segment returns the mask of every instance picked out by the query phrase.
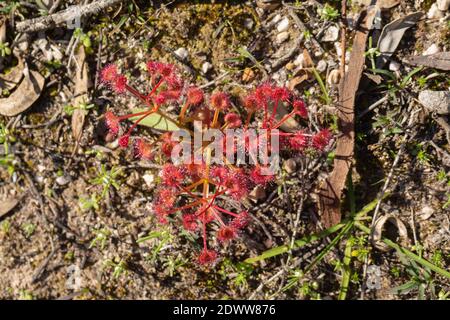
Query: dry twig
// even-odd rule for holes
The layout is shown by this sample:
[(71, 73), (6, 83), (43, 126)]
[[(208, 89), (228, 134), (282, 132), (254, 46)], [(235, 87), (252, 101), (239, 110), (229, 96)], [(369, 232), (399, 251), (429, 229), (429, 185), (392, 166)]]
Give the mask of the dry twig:
[(57, 13), (51, 14), (47, 16), (31, 19), (19, 22), (16, 26), (16, 30), (19, 32), (34, 32), (46, 30), (54, 27), (63, 25), (65, 23), (72, 21), (76, 18), (80, 18), (89, 15), (94, 14), (106, 8), (118, 3), (122, 2), (124, 0), (101, 0), (82, 6), (76, 5), (68, 8)]

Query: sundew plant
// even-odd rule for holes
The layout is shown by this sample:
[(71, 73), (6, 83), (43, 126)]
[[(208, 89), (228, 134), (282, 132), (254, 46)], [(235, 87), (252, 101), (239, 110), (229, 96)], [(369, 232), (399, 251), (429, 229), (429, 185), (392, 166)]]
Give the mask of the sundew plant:
[[(164, 224), (169, 222), (169, 216), (182, 223), (184, 230), (201, 235), (203, 248), (198, 255), (198, 263), (203, 264), (213, 263), (219, 257), (216, 248), (219, 244), (236, 239), (250, 221), (250, 215), (241, 203), (255, 186), (266, 187), (277, 179), (277, 171), (274, 165), (282, 152), (317, 156), (327, 147), (332, 136), (328, 128), (314, 132), (308, 129), (308, 109), (303, 100), (285, 87), (280, 87), (268, 82), (259, 85), (242, 98), (232, 97), (219, 89), (208, 93), (197, 87), (186, 84), (172, 64), (151, 61), (146, 64), (149, 78), (148, 90), (141, 92), (132, 86), (126, 76), (120, 73), (116, 65), (110, 64), (101, 71), (101, 81), (118, 94), (129, 94), (139, 100), (145, 108), (140, 112), (126, 114), (116, 114), (108, 110), (104, 115), (109, 137), (118, 139), (120, 147), (130, 149), (136, 157), (151, 162), (162, 158), (164, 163), (160, 172), (160, 180), (152, 207), (153, 214)], [(144, 119), (156, 116), (159, 120), (172, 123), (178, 130), (162, 131), (149, 139), (133, 135), (134, 130)], [(294, 118), (301, 124), (301, 129), (283, 130), (283, 124)], [(215, 139), (204, 139), (208, 136)], [(231, 202), (238, 205), (231, 206)]]

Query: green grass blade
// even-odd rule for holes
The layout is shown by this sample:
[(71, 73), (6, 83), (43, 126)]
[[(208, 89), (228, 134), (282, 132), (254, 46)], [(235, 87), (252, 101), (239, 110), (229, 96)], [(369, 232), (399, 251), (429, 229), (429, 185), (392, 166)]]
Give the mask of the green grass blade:
[(297, 281), (290, 282), (290, 283), (281, 289), (283, 290), (281, 291), (285, 291), (291, 288), (297, 282), (303, 277), (328, 254), (328, 252), (336, 246), (340, 241), (352, 228), (354, 223), (353, 221), (349, 221), (335, 238), (321, 251), (305, 269), (305, 270), (302, 276), (296, 279)]
[(348, 239), (346, 243), (343, 262), (343, 269), (342, 280), (340, 290), (338, 297), (339, 300), (345, 300), (347, 295), (349, 283), (350, 283), (351, 272), (351, 268), (350, 266), (352, 255), (351, 256), (353, 243), (351, 239)]
[(405, 88), (409, 81), (412, 77), (414, 75), (422, 70), (422, 68), (421, 66), (414, 69), (405, 76), (400, 85), (400, 86), (402, 89)]
[(372, 72), (372, 73), (384, 75), (388, 77), (393, 80), (397, 79), (396, 78), (394, 74), (394, 73), (391, 72), (386, 70), (380, 69), (368, 69), (368, 71)]
[(331, 103), (331, 99), (329, 95), (328, 91), (320, 75), (317, 70), (313, 67), (311, 70), (319, 85), (321, 89), (323, 96), (323, 98), (327, 105)]
[[(349, 220), (344, 220), (343, 222), (338, 224), (318, 233), (311, 235), (309, 235), (295, 241), (293, 248), (300, 248), (310, 243), (315, 241), (326, 237), (340, 230), (347, 224)], [(289, 245), (284, 245), (282, 246), (276, 247), (263, 252), (261, 255), (247, 259), (243, 262), (252, 264), (263, 260), (283, 254), (289, 251)], [(375, 199), (360, 210), (355, 216), (357, 219), (366, 215), (375, 208), (378, 201), (378, 199)], [(387, 192), (383, 198), (388, 196)]]
[[(406, 256), (412, 260), (420, 264), (425, 267), (426, 267), (440, 275), (450, 279), (450, 272), (438, 267), (430, 262), (418, 256), (412, 252), (404, 248), (392, 241), (386, 238), (380, 239), (387, 245), (392, 248), (397, 250), (400, 253)], [(355, 226), (365, 233), (370, 234), (370, 228), (366, 227), (366, 226), (359, 222), (355, 222)]]
[[(299, 248), (317, 240), (324, 238), (336, 232), (345, 226), (345, 223), (340, 223), (325, 230), (316, 234), (306, 236), (302, 238), (295, 241), (293, 248)], [(258, 256), (247, 259), (243, 262), (252, 264), (272, 257), (285, 253), (289, 251), (289, 245), (284, 245), (282, 246), (276, 247), (268, 250), (264, 252)]]

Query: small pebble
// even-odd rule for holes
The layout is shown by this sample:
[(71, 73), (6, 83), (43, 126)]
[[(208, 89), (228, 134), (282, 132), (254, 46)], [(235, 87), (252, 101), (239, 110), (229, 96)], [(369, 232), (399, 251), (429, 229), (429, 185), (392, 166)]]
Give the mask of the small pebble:
[(297, 165), (294, 159), (290, 158), (292, 159), (287, 159), (283, 164), (283, 168), (286, 172), (290, 174), (291, 173), (295, 172), (297, 168)]
[(342, 49), (341, 44), (340, 42), (335, 42), (334, 45), (336, 52), (336, 54), (339, 56), (337, 57), (341, 57), (342, 53)]
[(289, 33), (286, 31), (279, 33), (276, 37), (276, 42), (279, 44), (283, 43), (285, 41), (289, 38)]
[(277, 27), (277, 31), (280, 33), (284, 31), (288, 30), (289, 26), (289, 19), (286, 17), (284, 18), (278, 23)]
[(271, 23), (274, 24), (278, 23), (281, 19), (283, 17), (279, 14), (278, 14), (272, 19)]
[(208, 62), (204, 62), (202, 65), (202, 71), (204, 74), (208, 73), (208, 72), (213, 66), (212, 64)]
[(185, 48), (181, 47), (179, 48), (175, 51), (174, 52), (180, 59), (185, 60), (187, 59), (189, 54), (187, 50)]
[(48, 9), (50, 9), (52, 6), (54, 1), (52, 0), (42, 0), (41, 3)]
[(155, 178), (153, 174), (144, 174), (142, 177), (148, 187), (150, 188), (154, 186), (154, 182)]
[(440, 91), (424, 90), (419, 93), (418, 99), (421, 104), (430, 112), (434, 112), (441, 115), (446, 115), (450, 114), (450, 91)]
[(257, 186), (250, 192), (249, 196), (252, 200), (256, 201), (265, 199), (266, 197), (266, 193), (263, 187), (259, 186)]
[(39, 184), (41, 184), (45, 181), (44, 177), (43, 177), (40, 175), (36, 175), (35, 177), (35, 181)]
[(314, 57), (318, 58), (322, 56), (323, 56), (324, 52), (325, 51), (319, 50), (315, 51), (314, 50), (313, 55)]
[(435, 2), (430, 8), (427, 14), (427, 18), (430, 19), (440, 19), (444, 17), (444, 12), (438, 9), (437, 5)]
[(424, 206), (421, 211), (420, 213), (420, 217), (422, 220), (426, 220), (430, 218), (433, 214), (435, 210), (429, 206)]
[(435, 44), (433, 43), (430, 47), (423, 52), (423, 55), (430, 55), (440, 52), (440, 48)]
[(247, 18), (244, 20), (244, 24), (245, 28), (248, 28), (246, 29), (251, 30), (253, 28), (254, 24), (253, 20), (249, 18)]
[(326, 29), (321, 39), (321, 41), (326, 42), (334, 42), (338, 40), (339, 36), (339, 29), (336, 25), (332, 25)]
[(57, 46), (53, 45), (51, 45), (52, 52), (53, 54), (53, 58), (54, 60), (58, 60), (58, 61), (62, 60), (63, 56), (63, 55)]
[(65, 176), (58, 176), (60, 177), (56, 178), (56, 182), (57, 184), (62, 186), (67, 185), (70, 181), (70, 179)]
[(401, 66), (398, 62), (394, 61), (391, 61), (389, 65), (389, 70), (394, 72), (399, 71)]
[(450, 0), (437, 0), (436, 5), (437, 3), (437, 8), (442, 11), (447, 11), (449, 9), (450, 5)]
[(299, 67), (303, 68), (305, 63), (305, 60), (303, 54), (299, 54), (295, 60), (294, 59), (294, 64)]
[(327, 67), (327, 63), (323, 60), (320, 60), (317, 65), (316, 68), (316, 69), (318, 72), (322, 72), (326, 71)]

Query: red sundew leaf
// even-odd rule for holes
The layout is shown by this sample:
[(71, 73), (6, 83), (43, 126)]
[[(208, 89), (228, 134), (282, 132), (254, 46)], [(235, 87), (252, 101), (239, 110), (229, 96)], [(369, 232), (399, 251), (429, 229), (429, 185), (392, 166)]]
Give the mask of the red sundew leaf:
[(235, 238), (236, 238), (237, 234), (236, 230), (234, 227), (230, 226), (222, 226), (217, 233), (217, 239), (222, 242), (230, 241), (231, 240)]
[(198, 258), (198, 263), (202, 265), (209, 264), (210, 264), (216, 261), (217, 257), (217, 253), (215, 251), (206, 249), (203, 249)]

